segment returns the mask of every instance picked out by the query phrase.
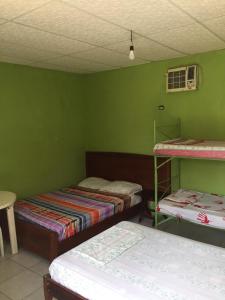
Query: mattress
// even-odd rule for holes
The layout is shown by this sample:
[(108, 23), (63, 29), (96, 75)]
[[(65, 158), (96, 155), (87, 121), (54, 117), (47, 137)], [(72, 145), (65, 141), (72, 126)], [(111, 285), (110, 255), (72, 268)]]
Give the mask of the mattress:
[(162, 142), (155, 145), (153, 152), (155, 154), (167, 156), (174, 156), (191, 157), (202, 158), (221, 159), (225, 159), (225, 141), (204, 140), (188, 139), (176, 139)]
[(196, 223), (222, 229), (225, 229), (225, 196), (219, 196), (221, 195), (203, 193), (190, 190), (179, 189), (177, 192), (170, 195), (159, 201), (158, 205), (157, 210), (164, 214), (173, 216)]
[(190, 299), (195, 300), (220, 300), (224, 299), (225, 291), (225, 249), (191, 240), (163, 232), (137, 224), (125, 221), (114, 226), (55, 259), (51, 264), (49, 269), (52, 279), (64, 286), (90, 300), (101, 300), (105, 299), (112, 300), (145, 300), (149, 299), (160, 300), (186, 300)]
[(36, 224), (56, 232), (60, 241), (70, 237), (83, 230), (114, 215), (115, 214), (121, 212), (125, 209), (130, 207), (131, 201), (136, 204), (137, 200), (137, 197), (132, 200), (130, 196), (102, 192), (75, 186), (74, 186), (48, 193), (36, 195), (22, 200), (16, 201), (14, 209), (17, 217)]

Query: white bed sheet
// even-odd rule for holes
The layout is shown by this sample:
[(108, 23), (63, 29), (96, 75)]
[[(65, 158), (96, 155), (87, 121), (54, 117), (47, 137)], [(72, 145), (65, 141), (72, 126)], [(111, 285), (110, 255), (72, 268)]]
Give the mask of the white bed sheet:
[(212, 194), (197, 192), (196, 191), (180, 189), (176, 192), (170, 195), (161, 200), (158, 205), (158, 210), (162, 213), (173, 216), (199, 224), (217, 228), (221, 229), (225, 229), (225, 196), (223, 196)]
[(101, 300), (105, 299), (112, 300), (145, 300), (149, 299), (172, 300), (220, 300), (224, 299), (225, 291), (225, 249), (187, 239), (129, 222), (122, 222), (98, 235), (64, 254), (53, 261), (50, 267), (50, 273), (52, 278), (57, 282), (91, 300)]

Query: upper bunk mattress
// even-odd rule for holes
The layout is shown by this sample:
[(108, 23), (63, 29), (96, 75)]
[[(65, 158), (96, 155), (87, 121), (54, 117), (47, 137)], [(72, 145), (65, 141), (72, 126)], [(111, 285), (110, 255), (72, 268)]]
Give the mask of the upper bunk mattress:
[(196, 223), (222, 229), (225, 229), (225, 196), (204, 193), (181, 189), (176, 192), (170, 195), (159, 201), (157, 209), (160, 213), (173, 216)]
[(140, 225), (128, 222), (122, 222), (91, 239), (55, 259), (50, 266), (50, 274), (53, 280), (88, 299), (93, 300), (123, 300), (127, 299), (132, 300), (147, 300), (151, 299), (158, 300), (172, 299), (181, 300), (193, 299), (194, 300), (220, 300), (224, 299), (225, 291), (225, 249), (198, 242), (163, 232)]
[(162, 142), (155, 145), (153, 152), (155, 154), (167, 156), (172, 156), (193, 157), (202, 158), (221, 159), (225, 159), (225, 141), (204, 140), (186, 139), (176, 139)]
[(17, 217), (39, 225), (56, 232), (59, 240), (63, 240), (72, 236), (81, 231), (118, 213), (131, 206), (131, 197), (118, 194), (105, 193), (75, 186), (66, 188), (45, 194), (36, 195), (23, 200), (16, 201), (15, 206), (15, 212)]

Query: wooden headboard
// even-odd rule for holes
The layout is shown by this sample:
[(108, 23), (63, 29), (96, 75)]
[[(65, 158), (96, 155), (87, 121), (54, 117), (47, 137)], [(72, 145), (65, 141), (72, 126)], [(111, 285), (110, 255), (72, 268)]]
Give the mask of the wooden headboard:
[[(110, 180), (124, 180), (137, 183), (142, 185), (143, 189), (148, 190), (154, 190), (154, 157), (150, 155), (134, 154), (128, 153), (106, 152), (86, 152), (86, 176), (89, 177), (93, 176), (96, 177), (101, 177)], [(161, 180), (170, 178), (170, 173), (171, 171), (170, 164), (166, 164), (162, 167), (159, 175)]]

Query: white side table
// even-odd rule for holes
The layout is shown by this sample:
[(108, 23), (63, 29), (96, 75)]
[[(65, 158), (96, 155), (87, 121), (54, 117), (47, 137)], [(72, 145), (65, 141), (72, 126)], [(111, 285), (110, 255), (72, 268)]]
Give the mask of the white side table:
[(14, 211), (14, 203), (16, 200), (16, 194), (12, 192), (4, 191), (0, 191), (0, 209), (6, 209), (7, 211), (7, 216), (9, 232), (11, 247), (12, 254), (16, 254), (18, 251), (17, 239), (16, 232), (15, 224)]

